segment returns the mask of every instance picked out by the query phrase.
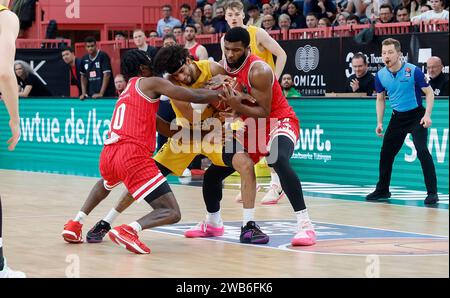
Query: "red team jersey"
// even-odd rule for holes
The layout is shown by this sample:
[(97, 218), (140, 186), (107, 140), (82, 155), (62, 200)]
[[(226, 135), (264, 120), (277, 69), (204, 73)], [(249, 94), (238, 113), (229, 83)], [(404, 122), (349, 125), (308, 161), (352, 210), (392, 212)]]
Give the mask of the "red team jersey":
[(188, 50), (190, 54), (194, 59), (195, 61), (199, 61), (199, 58), (196, 53), (197, 50), (200, 45), (201, 44), (197, 42), (194, 46), (188, 49)]
[[(255, 152), (249, 151), (249, 154), (255, 162), (259, 161), (262, 157), (267, 155), (272, 141), (277, 136), (283, 135), (290, 138), (295, 145), (297, 142), (299, 134), (299, 121), (294, 111), (283, 94), (281, 87), (274, 74), (273, 76), (272, 91), (272, 98), (271, 111), (269, 116), (266, 120), (266, 125), (265, 130), (257, 128), (257, 143), (263, 142), (265, 146), (265, 150), (260, 149)], [(252, 88), (249, 79), (249, 74), (251, 69), (255, 63), (266, 63), (256, 55), (250, 54), (241, 67), (233, 71), (232, 72), (225, 60), (225, 69), (230, 77), (235, 77), (245, 88), (247, 93), (251, 95)], [(270, 127), (271, 119), (276, 122), (275, 126)], [(254, 143), (247, 140), (246, 138), (245, 143)], [(249, 117), (242, 115), (243, 120)], [(248, 150), (248, 144), (244, 144)], [(270, 66), (267, 63), (267, 66), (270, 70)]]
[(130, 193), (138, 201), (144, 198), (166, 181), (160, 172), (154, 161), (151, 157), (155, 151), (156, 141), (156, 116), (159, 106), (159, 99), (152, 99), (146, 96), (139, 88), (139, 81), (144, 78), (131, 78), (125, 90), (121, 94), (116, 103), (111, 122), (111, 127), (100, 158), (100, 172), (105, 181), (105, 188), (110, 189), (123, 182)]

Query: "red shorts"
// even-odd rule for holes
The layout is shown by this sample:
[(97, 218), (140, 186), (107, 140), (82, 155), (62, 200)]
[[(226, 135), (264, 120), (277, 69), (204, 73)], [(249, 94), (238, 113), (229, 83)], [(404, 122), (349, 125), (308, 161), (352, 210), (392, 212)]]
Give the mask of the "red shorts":
[(135, 200), (139, 202), (144, 199), (167, 180), (161, 173), (151, 156), (149, 151), (137, 145), (129, 143), (117, 143), (104, 146), (100, 158), (100, 172), (104, 180), (104, 185), (106, 189), (111, 190), (116, 186), (123, 182), (129, 192)]
[[(256, 150), (249, 150), (252, 148), (247, 148), (249, 155), (255, 164), (259, 162), (262, 158), (268, 155), (270, 150), (270, 147), (274, 139), (279, 136), (285, 136), (289, 138), (293, 143), (295, 147), (299, 138), (299, 123), (297, 119), (289, 118), (278, 119), (278, 120), (272, 128), (267, 124), (265, 132), (260, 130), (255, 138), (257, 139), (256, 143), (259, 144)], [(254, 143), (247, 140), (246, 143)]]

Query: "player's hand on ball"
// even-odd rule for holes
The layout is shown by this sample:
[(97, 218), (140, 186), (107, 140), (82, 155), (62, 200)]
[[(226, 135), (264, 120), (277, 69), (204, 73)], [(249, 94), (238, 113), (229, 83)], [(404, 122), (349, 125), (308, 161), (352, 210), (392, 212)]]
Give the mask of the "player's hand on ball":
[(227, 83), (231, 83), (233, 80), (234, 79), (229, 76), (220, 74), (213, 77), (208, 81), (207, 81), (203, 87), (204, 88), (213, 90), (217, 90), (223, 87), (223, 85)]
[(384, 136), (383, 135), (383, 126), (382, 124), (378, 124), (375, 131), (376, 131), (376, 134), (380, 137)]

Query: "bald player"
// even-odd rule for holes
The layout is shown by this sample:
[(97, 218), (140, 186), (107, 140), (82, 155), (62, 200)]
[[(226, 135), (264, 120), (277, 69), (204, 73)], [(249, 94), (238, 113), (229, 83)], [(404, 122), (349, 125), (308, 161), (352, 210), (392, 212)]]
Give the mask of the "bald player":
[[(15, 14), (8, 10), (9, 0), (0, 0), (0, 57), (3, 57), (0, 60), (0, 91), (10, 117), (9, 124), (12, 136), (7, 142), (9, 144), (8, 148), (10, 151), (14, 150), (20, 138), (18, 96), (17, 80), (14, 71), (15, 43), (19, 30), (19, 20)], [(9, 268), (3, 255), (2, 228), (2, 214), (1, 197), (0, 200), (0, 278), (22, 278), (27, 276), (22, 272), (14, 271)]]

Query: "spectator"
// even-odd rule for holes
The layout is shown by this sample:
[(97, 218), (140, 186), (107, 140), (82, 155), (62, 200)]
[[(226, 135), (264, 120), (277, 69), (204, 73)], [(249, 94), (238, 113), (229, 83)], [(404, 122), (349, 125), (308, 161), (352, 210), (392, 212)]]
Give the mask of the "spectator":
[(278, 30), (280, 30), (280, 28), (278, 27), (274, 18), (273, 15), (268, 14), (263, 16), (262, 28), (267, 31)]
[(248, 26), (252, 25), (257, 27), (261, 27), (263, 18), (260, 13), (259, 9), (257, 5), (250, 5), (247, 10), (247, 14), (251, 17), (250, 18), (247, 23), (247, 27)]
[(138, 49), (143, 51), (146, 52), (149, 57), (153, 59), (156, 54), (157, 50), (156, 48), (148, 45), (146, 39), (145, 32), (141, 29), (135, 29), (133, 32), (133, 40), (135, 45)]
[(294, 85), (293, 80), (291, 74), (284, 74), (281, 79), (281, 84), (283, 95), (287, 98), (297, 98), (302, 96), (294, 87)]
[(213, 6), (209, 4), (205, 4), (205, 5), (203, 8), (203, 16), (202, 20), (203, 28), (203, 32), (206, 34), (214, 33), (216, 32), (212, 32), (213, 26), (213, 18), (214, 20), (213, 13)]
[(216, 17), (213, 19), (212, 26), (214, 30), (214, 33), (225, 33), (227, 30), (227, 26), (228, 26), (227, 22), (225, 18), (225, 11), (223, 7), (219, 7), (217, 8), (216, 9)]
[(19, 97), (31, 97), (52, 96), (51, 92), (48, 89), (42, 81), (36, 75), (32, 69), (29, 64), (21, 60), (14, 61), (14, 70), (17, 78), (19, 91)]
[(158, 21), (157, 26), (157, 32), (159, 37), (163, 37), (164, 36), (164, 32), (163, 32), (166, 26), (168, 26), (172, 28), (176, 26), (181, 26), (181, 22), (177, 19), (171, 16), (172, 12), (172, 8), (171, 6), (166, 4), (162, 8), (162, 10), (163, 18)]
[(350, 15), (347, 19), (347, 25), (359, 25), (360, 23), (360, 18), (358, 16), (354, 15)]
[(274, 10), (271, 4), (269, 3), (264, 3), (262, 7), (262, 11), (264, 16), (266, 15), (270, 15), (274, 16), (275, 19), (275, 17)]
[(364, 54), (360, 53), (356, 53), (352, 58), (351, 62), (353, 71), (354, 73), (347, 79), (346, 88), (346, 92), (366, 93), (368, 97), (373, 95), (375, 86), (374, 80), (374, 76), (368, 71), (368, 65), (367, 58)]
[(167, 35), (168, 34), (173, 34), (173, 27), (169, 26), (165, 26), (163, 29), (163, 37)]
[(334, 23), (335, 26), (346, 26), (347, 24), (347, 17), (349, 16), (348, 13), (344, 12), (343, 12), (338, 15), (337, 16)]
[(159, 37), (158, 33), (156, 32), (158, 31), (152, 30), (151, 30), (149, 34), (149, 38), (155, 38)]
[(410, 22), (410, 13), (407, 7), (405, 7), (401, 4), (397, 7), (396, 12), (396, 21), (399, 22)]
[(448, 75), (447, 75), (442, 72), (443, 68), (443, 64), (441, 58), (434, 56), (427, 59), (427, 74), (429, 78), (429, 84), (433, 89), (435, 96), (449, 96), (449, 79)]
[(196, 39), (196, 34), (197, 30), (195, 26), (191, 25), (186, 25), (186, 27), (184, 33), (185, 45), (184, 47), (189, 50), (189, 52), (192, 57), (195, 61), (203, 60), (207, 60), (208, 58), (208, 53), (205, 47), (197, 42)]
[(291, 20), (289, 16), (290, 15), (285, 14), (281, 14), (283, 15), (280, 15), (278, 21), (278, 25), (281, 30), (289, 30), (291, 27)]
[(291, 20), (291, 28), (293, 29), (297, 29), (306, 28), (306, 22), (305, 17), (301, 14), (297, 5), (296, 2), (291, 2), (293, 3), (289, 3), (287, 7), (287, 11), (286, 11), (289, 16)]
[(183, 35), (183, 28), (180, 26), (175, 26), (172, 31), (173, 34), (177, 40), (180, 40)]
[(420, 7), (420, 14), (422, 14), (428, 11), (431, 11), (432, 9), (430, 5), (426, 4), (421, 6)]
[(337, 7), (336, 9), (335, 1), (331, 0), (305, 0), (304, 5), (303, 14), (307, 16), (310, 12), (312, 12), (316, 14), (318, 18), (326, 17), (330, 19), (334, 19), (337, 12)]
[(126, 40), (125, 33), (121, 32), (117, 32), (115, 35), (114, 40), (117, 41), (124, 41)]
[(366, 11), (367, 7), (373, 2), (370, 0), (348, 0), (348, 2), (347, 6), (345, 10), (346, 12), (352, 14), (354, 11), (354, 14), (361, 18), (367, 17), (366, 16)]
[(429, 2), (431, 6), (432, 10), (427, 11), (413, 18), (412, 20), (414, 23), (418, 23), (422, 21), (439, 20), (449, 20), (449, 14), (448, 10), (444, 10), (445, 6), (444, 0), (430, 0)]
[(420, 8), (422, 4), (422, 2), (426, 3), (426, 0), (401, 0), (401, 2), (396, 8), (397, 11), (400, 6), (407, 8), (410, 13), (410, 19), (420, 14)]
[(88, 53), (82, 58), (81, 79), (82, 94), (79, 99), (83, 100), (88, 97), (91, 97), (95, 99), (103, 97), (113, 97), (115, 93), (113, 81), (112, 69), (109, 56), (105, 53), (97, 49), (96, 41), (94, 37), (87, 37), (85, 40), (85, 48)]
[(380, 6), (379, 15), (379, 20), (378, 18), (379, 23), (392, 23), (394, 19), (393, 10), (392, 6), (389, 4), (384, 4)]
[(78, 96), (80, 96), (82, 92), (81, 85), (81, 74), (82, 60), (78, 58), (76, 58), (74, 52), (73, 48), (69, 47), (64, 47), (61, 51), (63, 61), (65, 62), (68, 67), (69, 73), (70, 73), (70, 77), (71, 85), (73, 86), (77, 86), (78, 92)]
[(306, 17), (306, 22), (307, 28), (317, 28), (318, 23), (318, 19), (316, 15), (317, 14), (310, 12)]
[(331, 27), (331, 23), (329, 19), (327, 18), (321, 18), (318, 22), (318, 28), (322, 28)]
[(116, 91), (116, 95), (119, 96), (126, 87), (127, 85), (126, 81), (123, 75), (122, 74), (118, 74), (114, 79), (114, 82)]
[(167, 47), (172, 46), (177, 44), (176, 37), (172, 34), (168, 34), (163, 37), (163, 47)]
[(204, 13), (202, 8), (198, 7), (196, 7), (192, 15), (192, 19), (193, 19), (195, 23), (199, 23), (203, 22), (204, 17)]
[(192, 10), (190, 5), (186, 3), (184, 4), (182, 4), (180, 8), (180, 14), (182, 18), (181, 23), (182, 21), (181, 27), (182, 25), (183, 30), (187, 27), (185, 26), (189, 24), (191, 25), (195, 24), (195, 22), (192, 17)]

